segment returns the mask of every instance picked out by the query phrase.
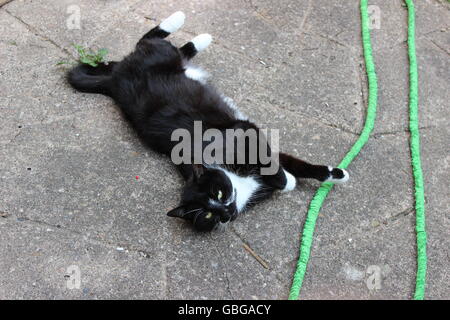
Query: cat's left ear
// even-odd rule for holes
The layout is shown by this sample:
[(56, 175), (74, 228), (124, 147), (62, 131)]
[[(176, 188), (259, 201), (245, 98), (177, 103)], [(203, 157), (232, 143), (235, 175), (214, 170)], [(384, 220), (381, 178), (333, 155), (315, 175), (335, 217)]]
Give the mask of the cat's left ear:
[(204, 174), (205, 168), (202, 164), (193, 164), (192, 166), (193, 172), (193, 176), (195, 180), (197, 180)]
[(172, 217), (184, 218), (185, 214), (186, 216), (186, 211), (184, 206), (180, 206), (178, 207), (173, 209), (167, 213), (167, 216)]

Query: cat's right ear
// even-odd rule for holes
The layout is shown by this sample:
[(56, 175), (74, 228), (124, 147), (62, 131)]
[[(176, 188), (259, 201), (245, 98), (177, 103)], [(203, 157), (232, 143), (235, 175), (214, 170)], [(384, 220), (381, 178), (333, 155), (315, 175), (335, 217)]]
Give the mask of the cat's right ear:
[(184, 218), (185, 214), (186, 216), (186, 211), (184, 206), (180, 206), (178, 207), (173, 209), (167, 213), (167, 216), (172, 217)]

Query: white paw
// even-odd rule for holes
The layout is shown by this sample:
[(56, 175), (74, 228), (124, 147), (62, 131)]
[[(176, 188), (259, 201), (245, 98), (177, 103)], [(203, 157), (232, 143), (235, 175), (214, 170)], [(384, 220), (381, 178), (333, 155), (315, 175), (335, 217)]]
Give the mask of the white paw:
[(340, 181), (343, 183), (347, 182), (349, 179), (349, 174), (346, 170), (342, 169), (344, 174), (344, 179), (343, 177)]
[(169, 33), (172, 33), (176, 31), (184, 24), (185, 19), (185, 15), (182, 11), (177, 11), (167, 18), (160, 23), (159, 27), (163, 30)]
[(286, 192), (291, 191), (295, 188), (296, 184), (296, 178), (291, 174), (285, 170), (283, 169), (284, 172), (287, 180), (286, 186), (282, 190), (282, 192)]
[[(330, 177), (330, 178), (325, 181), (327, 182), (332, 182), (338, 184), (342, 184), (348, 181), (349, 179), (349, 174), (346, 170), (342, 169), (344, 176), (341, 178), (336, 178)], [(329, 167), (330, 175), (333, 168), (331, 167)]]
[(209, 34), (200, 34), (190, 41), (194, 44), (195, 48), (197, 51), (198, 52), (202, 51), (208, 47), (212, 41), (212, 36)]

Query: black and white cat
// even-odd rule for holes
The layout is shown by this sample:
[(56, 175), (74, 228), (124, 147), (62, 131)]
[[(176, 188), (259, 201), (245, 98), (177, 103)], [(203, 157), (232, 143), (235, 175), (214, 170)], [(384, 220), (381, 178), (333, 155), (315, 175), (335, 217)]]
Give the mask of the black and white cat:
[[(180, 48), (163, 39), (183, 25), (185, 17), (182, 12), (176, 12), (142, 37), (133, 52), (119, 62), (111, 62), (94, 67), (82, 64), (72, 69), (68, 75), (68, 82), (76, 89), (82, 92), (98, 93), (111, 97), (120, 108), (143, 142), (154, 150), (169, 156), (177, 142), (170, 139), (175, 129), (183, 128), (192, 133), (194, 129), (194, 121), (201, 121), (204, 130), (212, 128), (222, 131), (229, 129), (259, 129), (240, 112), (232, 101), (219, 93), (207, 83), (207, 73), (190, 63), (190, 59), (209, 45), (212, 39), (210, 35), (204, 34), (198, 36)], [(259, 160), (254, 164), (201, 164), (183, 163), (176, 165), (186, 182), (182, 195), (180, 206), (170, 211), (167, 216), (182, 218), (191, 221), (195, 229), (201, 231), (210, 231), (219, 225), (235, 219), (237, 215), (256, 203), (269, 197), (275, 190), (290, 191), (296, 187), (296, 178), (312, 178), (320, 181), (345, 182), (349, 177), (347, 171), (327, 166), (314, 165), (280, 152), (276, 157), (279, 167), (275, 174), (263, 175), (259, 171), (264, 165)]]

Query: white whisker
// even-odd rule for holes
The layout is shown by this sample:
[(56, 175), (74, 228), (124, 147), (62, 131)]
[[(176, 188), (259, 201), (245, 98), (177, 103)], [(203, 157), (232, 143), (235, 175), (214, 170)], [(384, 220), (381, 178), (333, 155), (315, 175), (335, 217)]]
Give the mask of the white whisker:
[(215, 230), (219, 232), (224, 232), (227, 228), (229, 224), (229, 221), (225, 222), (226, 223), (221, 222), (217, 223), (214, 229)]
[(197, 210), (199, 212), (196, 213), (193, 220), (193, 224), (195, 225), (197, 219), (201, 212), (202, 211), (199, 211), (201, 209)]

